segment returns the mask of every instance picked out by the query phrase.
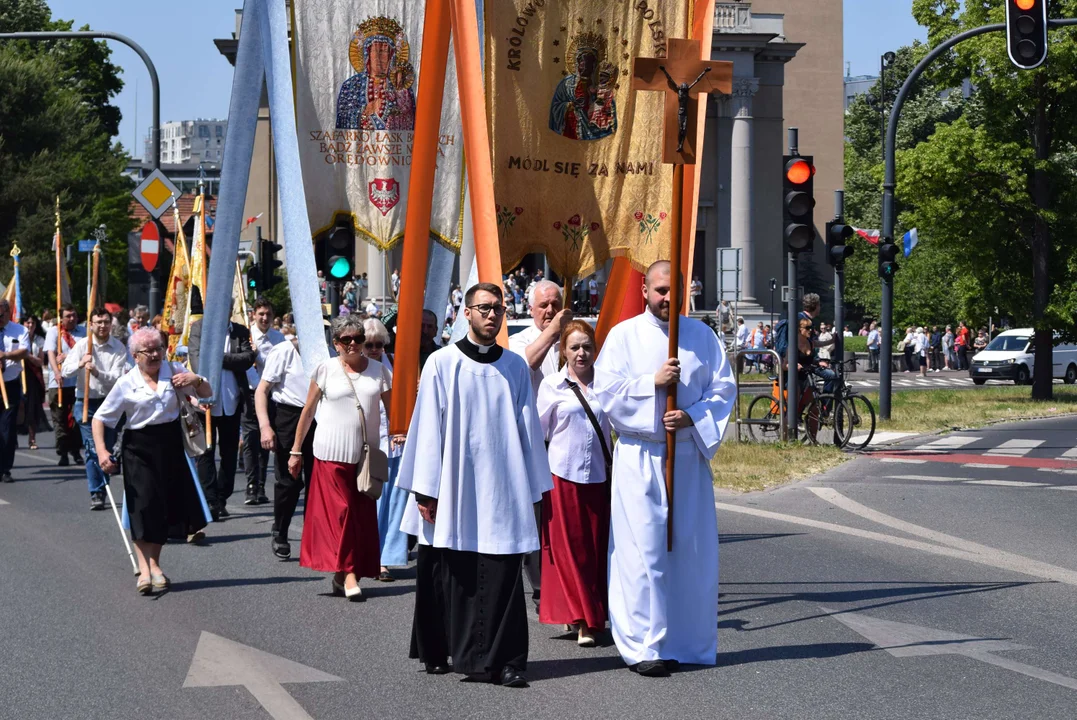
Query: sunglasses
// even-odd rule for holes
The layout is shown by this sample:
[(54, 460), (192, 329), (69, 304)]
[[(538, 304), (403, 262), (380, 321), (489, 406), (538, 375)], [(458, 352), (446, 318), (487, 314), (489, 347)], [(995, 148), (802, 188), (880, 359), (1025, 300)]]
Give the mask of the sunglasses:
[(377, 349), (379, 350), (385, 348), (385, 343), (378, 341), (373, 341), (371, 342), (366, 342), (364, 347), (368, 349)]
[(342, 345), (351, 345), (353, 344), (360, 345), (364, 343), (365, 337), (361, 335), (349, 335), (347, 336), (340, 336), (335, 339), (335, 342)]

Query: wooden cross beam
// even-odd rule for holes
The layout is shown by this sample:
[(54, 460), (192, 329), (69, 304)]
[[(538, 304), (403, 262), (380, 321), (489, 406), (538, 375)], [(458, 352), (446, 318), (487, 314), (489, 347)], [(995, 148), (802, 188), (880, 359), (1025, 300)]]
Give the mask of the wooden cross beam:
[(696, 164), (697, 111), (699, 94), (716, 92), (731, 95), (733, 64), (728, 62), (700, 60), (701, 50), (699, 40), (671, 39), (667, 45), (667, 56), (663, 58), (636, 57), (633, 65), (632, 90), (660, 91), (665, 93), (663, 160), (666, 164)]

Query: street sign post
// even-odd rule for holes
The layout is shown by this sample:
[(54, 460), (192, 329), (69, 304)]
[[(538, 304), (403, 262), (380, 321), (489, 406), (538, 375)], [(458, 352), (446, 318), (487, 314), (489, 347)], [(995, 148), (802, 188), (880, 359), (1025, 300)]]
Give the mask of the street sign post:
[(143, 266), (146, 271), (152, 273), (158, 262), (160, 242), (159, 232), (155, 221), (148, 221), (143, 227), (141, 232), (140, 249), (141, 260)]
[(78, 240), (78, 251), (86, 253), (92, 252), (95, 246), (96, 246), (97, 240), (93, 239)]
[(145, 178), (135, 189), (132, 193), (133, 197), (148, 211), (153, 218), (158, 219), (174, 203), (181, 191), (158, 169), (156, 169)]

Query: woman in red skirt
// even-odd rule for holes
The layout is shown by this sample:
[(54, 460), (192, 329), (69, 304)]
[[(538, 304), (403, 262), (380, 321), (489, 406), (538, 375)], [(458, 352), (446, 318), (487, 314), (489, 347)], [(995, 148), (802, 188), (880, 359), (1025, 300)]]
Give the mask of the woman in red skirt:
[(365, 338), (363, 320), (357, 315), (345, 315), (332, 320), (331, 331), (338, 357), (326, 360), (315, 369), (304, 408), (300, 417), (287, 467), (294, 479), (300, 476), (303, 460), (303, 442), (317, 411), (318, 417), (313, 444), (314, 466), (306, 501), (304, 530), (301, 541), (300, 565), (317, 571), (334, 573), (332, 581), (333, 592), (355, 602), (364, 600), (359, 584), (359, 577), (376, 578), (381, 570), (376, 501), (358, 491), (356, 479), (364, 438), (376, 448), (379, 436), (381, 403), (390, 408), (390, 375), (382, 364), (366, 357), (361, 353)]
[(560, 343), (562, 371), (544, 378), (538, 393), (537, 406), (548, 447), (548, 457), (555, 487), (543, 497), (541, 623), (577, 626), (579, 646), (595, 646), (594, 632), (604, 629), (607, 617), (607, 565), (610, 519), (610, 490), (609, 473), (611, 445), (610, 424), (590, 389), (596, 352), (594, 331), (588, 323), (574, 319), (562, 330)]

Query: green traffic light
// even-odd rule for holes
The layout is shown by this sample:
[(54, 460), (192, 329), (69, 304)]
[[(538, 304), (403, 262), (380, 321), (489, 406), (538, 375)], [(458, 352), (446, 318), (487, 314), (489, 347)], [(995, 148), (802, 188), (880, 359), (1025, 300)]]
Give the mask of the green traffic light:
[(332, 259), (329, 274), (336, 279), (342, 279), (346, 277), (350, 274), (350, 263), (345, 257), (337, 257)]

